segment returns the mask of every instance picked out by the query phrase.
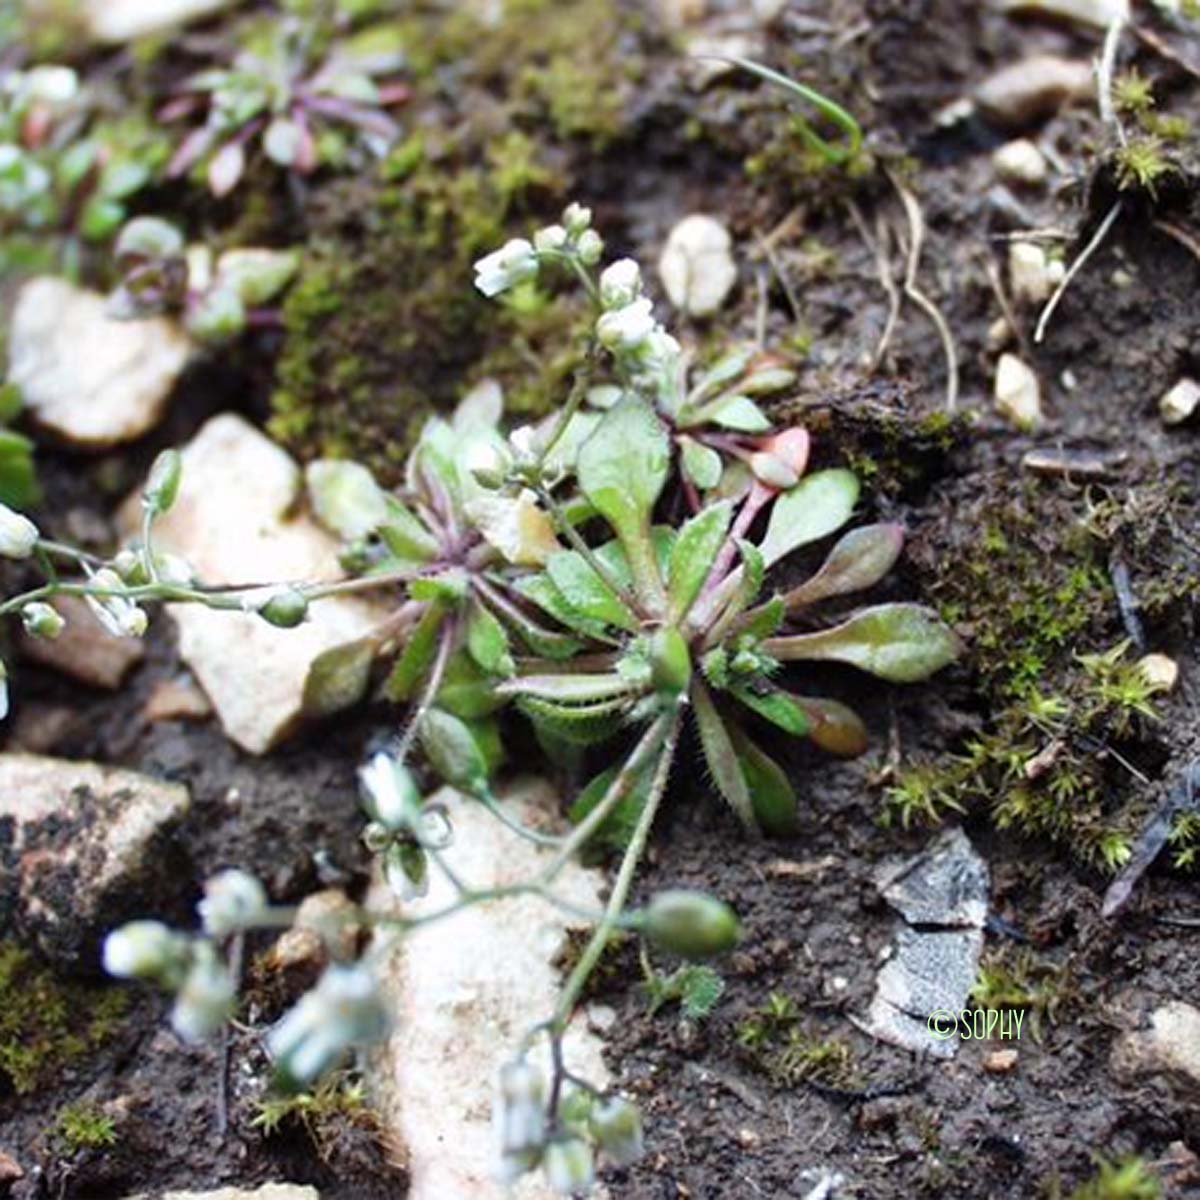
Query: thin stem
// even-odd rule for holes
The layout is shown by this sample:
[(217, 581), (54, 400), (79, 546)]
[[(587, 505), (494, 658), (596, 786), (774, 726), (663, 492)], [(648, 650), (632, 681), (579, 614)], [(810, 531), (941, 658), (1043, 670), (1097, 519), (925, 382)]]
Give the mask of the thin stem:
[(646, 847), (650, 831), (666, 789), (679, 735), (681, 717), (677, 714), (673, 720), (666, 737), (647, 798), (623, 858), (603, 917), (565, 985), (556, 1010), (553, 1022), (554, 1038), (561, 1037), (586, 981), (606, 948), (613, 932), (618, 926), (636, 871)]
[(453, 617), (447, 617), (443, 623), (436, 653), (425, 688), (398, 742), (394, 755), (397, 762), (402, 765), (407, 758), (418, 732), (420, 723), (432, 705), (442, 684), (455, 640), (457, 625)]
[(152, 550), (152, 528), (154, 517), (154, 513), (148, 505), (143, 505), (143, 511), (141, 533), (141, 557), (143, 566), (149, 581), (153, 583), (159, 582), (159, 576)]
[(543, 834), (526, 826), (506, 813), (495, 797), (488, 795), (480, 795), (475, 798), (505, 827), (522, 838), (542, 847), (560, 847), (564, 842), (564, 837)]

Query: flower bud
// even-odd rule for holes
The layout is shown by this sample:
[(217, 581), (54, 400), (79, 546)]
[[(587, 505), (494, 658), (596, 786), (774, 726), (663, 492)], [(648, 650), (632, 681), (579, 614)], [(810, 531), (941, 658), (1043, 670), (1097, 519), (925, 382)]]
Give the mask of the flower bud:
[(154, 920), (139, 920), (128, 923), (109, 933), (104, 942), (102, 956), (105, 972), (117, 978), (155, 980), (167, 986), (177, 986), (182, 979), (191, 955), (189, 938)]
[(568, 234), (573, 238), (577, 238), (590, 227), (592, 219), (592, 209), (573, 202), (567, 206), (562, 215), (562, 221)]
[(500, 488), (504, 483), (512, 464), (512, 456), (499, 446), (491, 442), (480, 439), (473, 442), (468, 448), (465, 455), (466, 466), (474, 479), (481, 487), (492, 489)]
[(253, 875), (238, 869), (227, 869), (210, 878), (205, 885), (205, 896), (196, 906), (205, 930), (210, 936), (219, 938), (250, 928), (257, 924), (269, 906), (269, 901), (263, 885)]
[[(85, 600), (93, 614), (109, 633), (117, 637), (141, 637), (146, 631), (149, 622), (146, 613), (124, 595), (114, 594), (101, 596), (86, 595)], [(105, 567), (95, 572), (90, 579), (90, 584), (100, 590), (120, 593), (127, 585), (113, 569)]]
[(740, 938), (740, 927), (736, 914), (728, 905), (703, 893), (686, 890), (670, 890), (655, 895), (645, 911), (643, 929), (647, 936), (663, 949), (692, 960), (704, 959), (731, 949)]
[(381, 751), (373, 756), (359, 771), (359, 781), (363, 792), (364, 806), (370, 815), (388, 830), (395, 832), (415, 829), (419, 816), (421, 795), (411, 772), (389, 754)]
[(413, 843), (401, 841), (391, 843), (384, 855), (383, 866), (384, 876), (390, 890), (401, 901), (419, 898), (427, 894), (429, 885), (427, 855), (422, 847)]
[(588, 266), (593, 266), (598, 263), (603, 253), (604, 244), (600, 236), (594, 230), (588, 229), (579, 236), (577, 247), (577, 253), (581, 262)]
[(640, 270), (636, 261), (630, 258), (623, 258), (612, 263), (600, 274), (599, 289), (601, 303), (605, 309), (619, 309), (631, 304), (640, 297), (642, 284)]
[(594, 1162), (592, 1150), (588, 1144), (579, 1138), (566, 1138), (551, 1143), (546, 1149), (543, 1159), (543, 1167), (548, 1183), (560, 1194), (569, 1196), (589, 1189), (594, 1181)]
[(661, 694), (673, 697), (681, 695), (689, 687), (692, 670), (691, 656), (688, 645), (679, 630), (673, 627), (658, 630), (651, 637), (649, 647), (652, 678), (655, 689)]
[(474, 267), (476, 274), (475, 285), (486, 297), (491, 297), (537, 275), (538, 263), (533, 245), (525, 239), (512, 239), (500, 249), (476, 261)]
[(592, 1110), (589, 1121), (591, 1131), (599, 1147), (614, 1167), (626, 1167), (638, 1160), (644, 1152), (641, 1116), (637, 1107), (624, 1099), (614, 1098), (598, 1105)]
[(561, 251), (565, 247), (568, 237), (567, 231), (562, 225), (554, 224), (537, 231), (534, 237), (534, 247), (539, 252), (546, 252)]
[(30, 556), (39, 536), (39, 531), (31, 520), (0, 503), (0, 556), (15, 559), (23, 559)]
[(636, 351), (655, 329), (656, 323), (652, 314), (652, 301), (648, 298), (640, 298), (621, 308), (607, 311), (597, 320), (596, 331), (599, 341), (607, 348), (616, 353)]
[(32, 602), (22, 607), (21, 615), (25, 631), (32, 637), (51, 640), (58, 637), (65, 625), (64, 619), (59, 612), (50, 605), (42, 602)]
[(142, 499), (144, 507), (154, 516), (164, 515), (172, 508), (178, 495), (182, 476), (182, 460), (179, 451), (174, 449), (165, 449), (156, 457), (150, 471)]
[(229, 969), (218, 959), (210, 943), (201, 941), (194, 945), (193, 961), (178, 992), (170, 1018), (172, 1026), (180, 1038), (189, 1043), (198, 1043), (215, 1034), (233, 1013), (236, 999), (236, 984)]
[(304, 621), (307, 615), (309, 604), (303, 594), (293, 588), (284, 588), (276, 592), (257, 609), (258, 615), (268, 623), (279, 628), (294, 628)]
[(499, 1077), (499, 1099), (495, 1110), (498, 1138), (502, 1156), (540, 1150), (546, 1137), (545, 1085), (541, 1072), (532, 1064), (523, 1059), (503, 1064)]

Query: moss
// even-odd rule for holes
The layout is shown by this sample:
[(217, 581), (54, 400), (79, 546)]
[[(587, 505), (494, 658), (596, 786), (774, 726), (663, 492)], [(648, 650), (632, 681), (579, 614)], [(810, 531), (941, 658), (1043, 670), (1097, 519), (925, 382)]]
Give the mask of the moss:
[(89, 987), (63, 982), (14, 941), (0, 941), (0, 1072), (7, 1077), (15, 1091), (24, 1095), (52, 1085), (64, 1070), (80, 1062), (110, 1039), (122, 1025), (127, 1005), (126, 993), (114, 987)]
[(978, 978), (971, 992), (971, 998), (977, 1007), (985, 1009), (1022, 1009), (1030, 1016), (1029, 1030), (1036, 1041), (1041, 1042), (1047, 1023), (1056, 1024), (1065, 1006), (1074, 994), (1074, 985), (1066, 968), (1043, 959), (1028, 948), (1005, 945), (986, 951), (980, 964)]
[[(1141, 1159), (1134, 1157), (1111, 1163), (1102, 1158), (1098, 1160), (1096, 1174), (1069, 1193), (1069, 1200), (1159, 1200), (1163, 1195), (1162, 1187), (1156, 1176)], [(1043, 1193), (1050, 1200), (1061, 1200), (1064, 1196), (1061, 1181), (1056, 1175), (1045, 1187)]]
[(82, 1101), (67, 1105), (59, 1110), (55, 1122), (55, 1133), (69, 1153), (107, 1148), (116, 1145), (119, 1139), (114, 1118), (95, 1105)]
[(837, 1039), (818, 1037), (805, 1028), (802, 1010), (795, 1000), (783, 993), (773, 992), (762, 1005), (740, 1023), (737, 1030), (738, 1043), (749, 1062), (779, 1085), (791, 1087), (810, 1081), (848, 1089), (857, 1085), (852, 1051), (847, 1044)]

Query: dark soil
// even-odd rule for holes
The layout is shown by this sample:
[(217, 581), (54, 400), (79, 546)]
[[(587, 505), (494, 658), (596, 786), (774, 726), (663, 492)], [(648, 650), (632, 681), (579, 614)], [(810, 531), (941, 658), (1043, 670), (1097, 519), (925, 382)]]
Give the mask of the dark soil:
[[(1116, 198), (1095, 113), (1075, 107), (1019, 131), (1052, 150), (1063, 166), (1046, 189), (1012, 190), (997, 182), (989, 151), (1012, 135), (974, 117), (942, 129), (934, 115), (998, 67), (1035, 52), (1092, 57), (1100, 36), (949, 0), (796, 1), (770, 26), (769, 60), (837, 96), (863, 119), (875, 155), (919, 197), (927, 229), (920, 278), (953, 332), (961, 367), (960, 422), (943, 422), (946, 363), (930, 320), (908, 303), (877, 376), (867, 374), (889, 310), (874, 254), (851, 217), (851, 203), (873, 237), (908, 238), (898, 195), (881, 169), (859, 182), (807, 175), (776, 144), (777, 168), (750, 179), (742, 160), (782, 134), (780, 108), (739, 81), (693, 91), (663, 39), (645, 34), (629, 128), (601, 150), (581, 140), (553, 141), (574, 196), (593, 205), (610, 245), (651, 262), (673, 220), (696, 208), (724, 215), (745, 253), (743, 283), (720, 331), (753, 334), (763, 286), (766, 345), (809, 347), (794, 412), (811, 425), (821, 460), (877, 463), (865, 506), (910, 528), (909, 549), (892, 597), (961, 598), (956, 572), (976, 556), (987, 528), (1018, 508), (1032, 517), (1027, 543), (1054, 560), (1069, 531), (1108, 513), (1102, 560), (1119, 551), (1144, 606), (1146, 645), (1176, 658), (1183, 683), (1119, 743), (1137, 778), (1094, 741), (1085, 749), (1097, 813), (1132, 838), (1198, 751), (1195, 631), (1196, 429), (1163, 427), (1157, 399), (1180, 375), (1198, 370), (1200, 262), (1154, 221), (1185, 228), (1200, 217), (1187, 164), (1156, 194), (1125, 196), (1125, 213), (1067, 293), (1041, 347), (1031, 344), (1036, 310), (1019, 310), (1020, 350), (1041, 376), (1046, 422), (1036, 434), (1017, 433), (993, 412), (988, 328), (1001, 313), (987, 267), (1004, 279), (1007, 232), (1057, 228), (1070, 262)], [(969, 653), (929, 686), (884, 690), (838, 672), (805, 672), (803, 687), (853, 700), (873, 733), (874, 750), (850, 764), (780, 746), (807, 804), (801, 834), (785, 841), (749, 841), (690, 769), (679, 776), (638, 890), (690, 884), (730, 899), (745, 922), (745, 942), (721, 967), (728, 990), (707, 1021), (684, 1021), (673, 1007), (648, 1017), (633, 956), (600, 997), (618, 1011), (609, 1053), (615, 1079), (645, 1106), (649, 1154), (638, 1167), (606, 1179), (612, 1196), (639, 1200), (805, 1196), (827, 1169), (845, 1178), (838, 1195), (1016, 1198), (1069, 1193), (1094, 1173), (1096, 1158), (1142, 1157), (1172, 1196), (1200, 1195), (1200, 1118), (1195, 1096), (1160, 1079), (1132, 1086), (1110, 1071), (1111, 1045), (1154, 1002), (1200, 996), (1199, 929), (1161, 920), (1198, 916), (1195, 879), (1161, 856), (1114, 919), (1099, 915), (1108, 874), (1074, 844), (1071, 813), (1059, 838), (997, 827), (998, 794), (966, 794), (962, 823), (991, 868), (994, 931), (984, 957), (1027, 955), (1053, 987), (1037, 1036), (1027, 1020), (1019, 1043), (964, 1043), (953, 1062), (927, 1061), (870, 1039), (847, 1018), (864, 1009), (897, 918), (878, 898), (871, 873), (883, 858), (917, 851), (932, 838), (928, 825), (884, 827), (885, 789), (913, 764), (935, 765), (997, 727), (1004, 701), (971, 649), (987, 620), (967, 604), (961, 622)], [(28, 1172), (12, 1196), (103, 1199), (140, 1191), (283, 1179), (315, 1183), (328, 1199), (403, 1195), (403, 1175), (370, 1134), (349, 1135), (323, 1160), (299, 1127), (268, 1139), (250, 1125), (264, 1061), (252, 1033), (233, 1037), (229, 1129), (218, 1133), (218, 1050), (185, 1050), (165, 1029), (159, 1000), (137, 991), (128, 1017), (104, 1048), (47, 1089), (22, 1097), (0, 1091), (0, 1143)], [(119, 695), (98, 695), (30, 668), (17, 680), (17, 725), (70, 710), (51, 752), (115, 762), (188, 783), (194, 806), (178, 845), (188, 867), (171, 893), (147, 898), (147, 911), (184, 921), (206, 875), (228, 864), (258, 872), (279, 901), (296, 901), (322, 883), (362, 889), (367, 868), (352, 777), (367, 743), (395, 717), (382, 709), (337, 719), (262, 760), (240, 754), (212, 724), (146, 724), (139, 713), (154, 682), (179, 670), (172, 636), (156, 621), (145, 663)], [(267, 417), (273, 342), (247, 345), (236, 368), (206, 366), (190, 378), (156, 444), (93, 466), (48, 453), (42, 467), (55, 522), (102, 518), (159, 445), (179, 441), (218, 407)], [(793, 998), (804, 1038), (846, 1047), (836, 1071), (781, 1079), (772, 1053), (747, 1051), (738, 1034), (772, 992)], [(1076, 639), (1045, 664), (1047, 687), (1075, 687), (1074, 655), (1107, 651), (1129, 634), (1112, 589), (1100, 588)], [(118, 1147), (68, 1153), (54, 1131), (55, 1113), (78, 1098), (117, 1106)], [(1127, 33), (1124, 55), (1155, 81), (1162, 108), (1190, 115), (1199, 92), (1191, 74)], [(1031, 448), (1116, 455), (1107, 479), (1034, 478), (1021, 462)], [(460, 118), (461, 101), (436, 93), (418, 113), (427, 125)], [(1200, 42), (1138, 14), (1186, 60), (1200, 64)], [(993, 1074), (984, 1059), (1009, 1045), (1019, 1051), (1015, 1070)], [(757, 237), (775, 237), (776, 266), (753, 254)], [(531, 211), (562, 202), (534, 196)]]

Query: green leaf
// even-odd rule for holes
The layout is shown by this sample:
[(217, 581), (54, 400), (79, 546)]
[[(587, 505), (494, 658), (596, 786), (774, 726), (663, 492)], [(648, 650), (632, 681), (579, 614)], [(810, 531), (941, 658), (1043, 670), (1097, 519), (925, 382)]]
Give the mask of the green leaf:
[(784, 597), (774, 596), (767, 602), (755, 609), (749, 611), (740, 618), (734, 631), (740, 636), (761, 639), (771, 636), (777, 631), (785, 615)]
[[(648, 796), (652, 773), (648, 767), (639, 772), (628, 795), (616, 805), (613, 811), (597, 830), (587, 846), (601, 845), (622, 852), (628, 844)], [(569, 817), (574, 826), (582, 823), (595, 807), (603, 801), (621, 771), (621, 765), (614, 765), (595, 776), (583, 789), (569, 811)]]
[(427, 575), (410, 581), (407, 586), (410, 597), (415, 600), (428, 602), (439, 601), (452, 605), (464, 599), (469, 591), (469, 580), (465, 571), (457, 566), (432, 575)]
[(476, 601), (471, 607), (467, 619), (467, 647), (471, 656), (483, 671), (490, 674), (507, 677), (515, 674), (515, 666), (510, 650), (508, 636), (500, 621)]
[(700, 491), (707, 491), (719, 486), (723, 468), (720, 456), (715, 450), (698, 442), (691, 438), (684, 436), (679, 439), (681, 466), (684, 474)]
[(724, 428), (743, 433), (758, 434), (769, 432), (773, 426), (755, 402), (745, 395), (734, 395), (720, 398), (698, 410), (692, 419), (692, 423), (710, 422)]
[(244, 248), (224, 252), (218, 259), (216, 273), (218, 283), (232, 288), (248, 308), (259, 308), (271, 302), (291, 281), (299, 269), (301, 258), (299, 250), (273, 250), (261, 248)]
[(688, 397), (690, 407), (705, 402), (720, 393), (727, 385), (740, 378), (753, 360), (755, 351), (743, 347), (725, 354), (710, 367), (704, 370)]
[(385, 685), (385, 693), (389, 699), (399, 702), (411, 699), (419, 689), (421, 683), (429, 673), (437, 653), (439, 634), (445, 614), (444, 608), (436, 604), (430, 604), (418, 621), (395, 664)]
[(577, 551), (559, 551), (551, 555), (547, 563), (547, 572), (566, 603), (579, 614), (587, 619), (631, 631), (638, 629), (638, 618), (613, 593), (589, 563)]
[(774, 689), (760, 693), (753, 690), (749, 685), (741, 684), (731, 689), (732, 694), (744, 705), (766, 719), (794, 736), (805, 736), (811, 731), (811, 722), (806, 710), (785, 692)]
[(782, 661), (819, 660), (844, 662), (892, 682), (914, 682), (923, 680), (955, 659), (960, 651), (959, 640), (933, 610), (914, 604), (901, 603), (883, 605), (863, 610), (842, 624), (821, 632), (768, 639), (762, 646), (763, 650)]
[(569, 604), (547, 573), (522, 577), (514, 581), (512, 586), (523, 596), (566, 627), (595, 640), (610, 642), (614, 641), (603, 622), (585, 617)]
[(488, 795), (488, 757), (475, 731), (464, 721), (444, 710), (432, 707), (423, 715), (419, 731), (424, 750), (433, 768), (446, 783), (471, 795)]
[(859, 495), (859, 483), (853, 473), (842, 468), (812, 473), (774, 502), (766, 535), (760, 547), (768, 567), (799, 547), (823, 537), (839, 528), (850, 518)]
[(732, 517), (732, 504), (728, 501), (721, 501), (703, 510), (684, 524), (673, 546), (668, 565), (668, 594), (670, 601), (670, 620), (677, 621), (687, 613), (712, 569), (717, 554), (724, 542)]
[(353, 541), (366, 537), (388, 520), (389, 512), (385, 494), (366, 467), (350, 461), (316, 460), (306, 467), (306, 480), (309, 496), (318, 520), (327, 528), (347, 541)]
[(844, 757), (855, 757), (865, 752), (869, 744), (868, 733), (862, 721), (852, 709), (840, 702), (825, 698), (796, 696), (792, 698), (806, 711), (811, 723), (811, 728), (808, 735), (812, 742), (829, 753)]
[(373, 639), (365, 638), (348, 644), (331, 648), (318, 656), (311, 665), (304, 684), (302, 707), (306, 716), (317, 718), (326, 716), (357, 703), (366, 692), (370, 677), (370, 669), (376, 653), (376, 645)]
[(874, 524), (850, 531), (838, 541), (817, 573), (804, 583), (788, 592), (785, 598), (788, 609), (810, 605), (826, 598), (869, 588), (885, 576), (895, 563), (903, 546), (903, 528), (895, 524)]
[(798, 798), (786, 774), (776, 761), (766, 754), (735, 725), (732, 729), (740, 768), (753, 801), (755, 819), (764, 831), (775, 836), (786, 836), (795, 833), (797, 822)]
[(420, 520), (400, 501), (392, 495), (386, 495), (386, 517), (377, 530), (379, 536), (389, 551), (399, 559), (426, 562), (435, 558), (438, 552), (438, 543)]
[(20, 414), (24, 405), (23, 396), (20, 388), (15, 382), (9, 381), (0, 386), (0, 423), (6, 424), (16, 419)]
[(506, 696), (532, 696), (562, 703), (583, 703), (630, 695), (638, 689), (636, 684), (616, 673), (560, 674), (530, 675), (504, 681), (496, 686), (496, 694)]
[(483, 672), (467, 651), (459, 649), (450, 656), (436, 699), (438, 706), (468, 722), (490, 715), (505, 705), (506, 699), (496, 693), (494, 675)]
[(704, 1020), (714, 1010), (725, 990), (725, 981), (713, 968), (705, 964), (687, 964), (668, 976), (654, 975), (645, 983), (648, 996), (648, 1015), (652, 1016), (667, 1003), (678, 1001), (682, 1015), (691, 1020)]
[(623, 697), (588, 704), (566, 705), (531, 696), (518, 697), (518, 708), (535, 723), (543, 725), (559, 738), (575, 745), (590, 745), (607, 740), (621, 728), (628, 709), (628, 700)]
[(0, 502), (20, 510), (29, 509), (41, 500), (41, 490), (36, 477), (33, 455), (33, 444), (31, 440), (19, 434), (6, 430), (0, 430)]
[(648, 403), (639, 397), (627, 397), (602, 417), (593, 435), (581, 446), (577, 459), (577, 474), (581, 490), (614, 530), (626, 551), (639, 596), (652, 606), (662, 601), (662, 584), (655, 562), (649, 534), (652, 510), (666, 482), (670, 467), (670, 440), (662, 422)]
[(749, 829), (756, 828), (753, 805), (731, 738), (707, 688), (695, 679), (691, 691), (693, 706), (705, 758), (717, 789)]
[(503, 594), (504, 583), (496, 583), (501, 593), (494, 601), (495, 611), (506, 627), (513, 631), (536, 655), (558, 661), (572, 659), (583, 647), (583, 643), (576, 638), (541, 625)]

